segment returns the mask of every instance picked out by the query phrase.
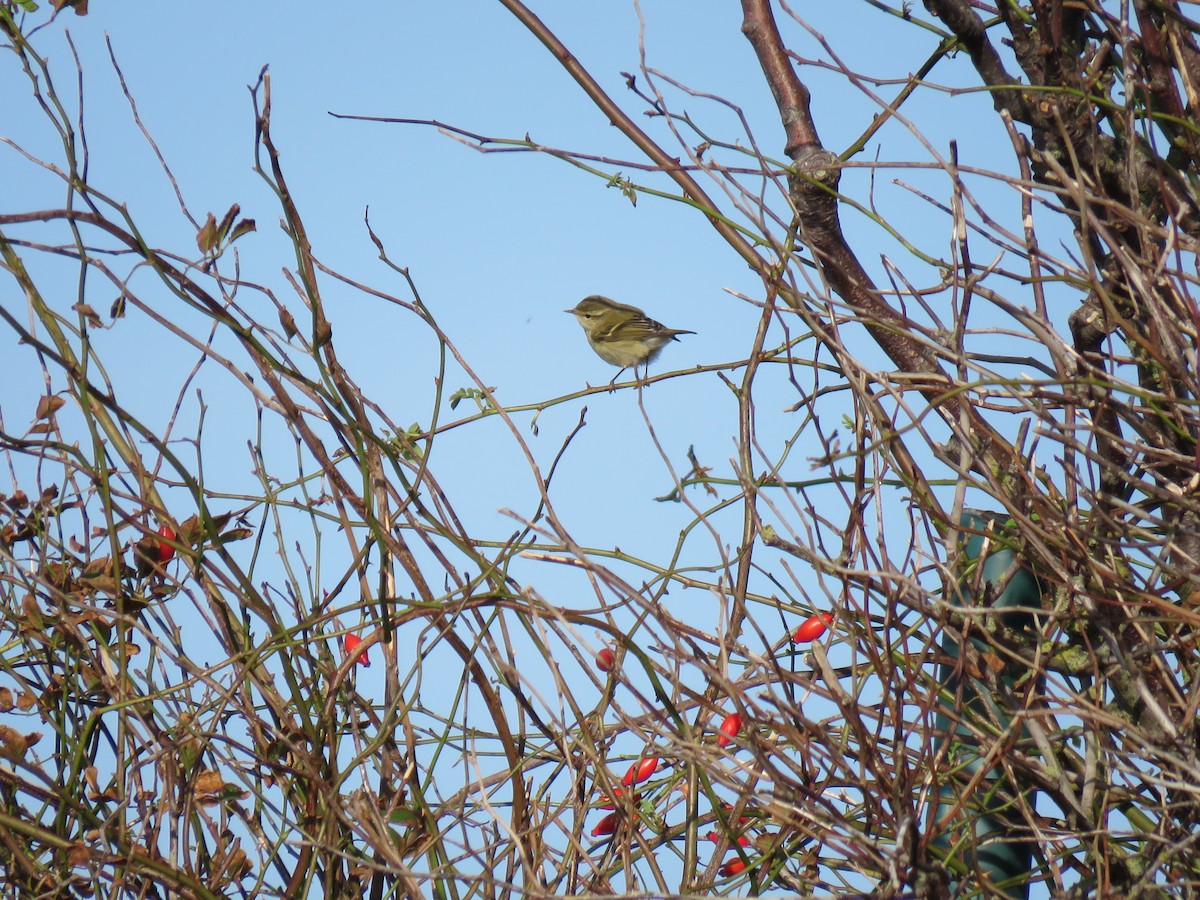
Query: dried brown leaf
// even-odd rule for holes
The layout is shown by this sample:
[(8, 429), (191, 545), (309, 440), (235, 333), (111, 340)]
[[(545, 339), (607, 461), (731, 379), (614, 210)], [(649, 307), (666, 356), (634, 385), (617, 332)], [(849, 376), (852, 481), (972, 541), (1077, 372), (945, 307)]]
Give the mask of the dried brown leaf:
[(56, 395), (44, 395), (39, 398), (35, 415), (35, 419), (45, 419), (53, 416), (56, 411), (65, 405), (65, 400)]
[(219, 236), (217, 224), (214, 214), (209, 211), (206, 221), (197, 234), (196, 242), (200, 251), (205, 254), (211, 253), (216, 247), (219, 241)]
[(41, 740), (41, 733), (34, 732), (26, 735), (8, 726), (0, 724), (0, 754), (15, 761), (22, 759), (29, 748)]
[(103, 327), (103, 323), (100, 317), (90, 305), (82, 303), (77, 303), (72, 305), (72, 309), (80, 314), (91, 326), (99, 328)]
[(66, 854), (67, 860), (71, 866), (81, 866), (85, 865), (91, 860), (92, 854), (91, 850), (82, 842), (73, 842), (68, 849)]
[(206, 770), (197, 775), (195, 781), (195, 789), (197, 794), (206, 795), (215, 795), (221, 793), (224, 785), (224, 780), (220, 773), (212, 770)]

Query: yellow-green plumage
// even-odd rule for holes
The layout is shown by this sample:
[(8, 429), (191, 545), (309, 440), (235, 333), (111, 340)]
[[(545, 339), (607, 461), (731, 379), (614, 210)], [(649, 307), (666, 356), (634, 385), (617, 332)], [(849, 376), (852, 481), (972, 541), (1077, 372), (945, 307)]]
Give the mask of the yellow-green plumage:
[(582, 300), (574, 307), (565, 311), (574, 315), (582, 327), (593, 350), (606, 362), (623, 368), (647, 365), (658, 357), (665, 345), (681, 334), (692, 334), (696, 332), (668, 328), (661, 323), (650, 318), (639, 308), (619, 303), (599, 295), (592, 295)]

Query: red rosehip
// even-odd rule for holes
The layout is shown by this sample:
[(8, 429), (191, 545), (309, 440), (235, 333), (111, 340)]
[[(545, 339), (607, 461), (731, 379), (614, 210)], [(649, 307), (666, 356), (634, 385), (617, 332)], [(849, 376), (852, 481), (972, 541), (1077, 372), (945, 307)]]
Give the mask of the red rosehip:
[(616, 813), (612, 812), (603, 817), (592, 830), (592, 836), (597, 837), (612, 834), (615, 830), (618, 817)]
[[(743, 815), (738, 819), (738, 824), (745, 824), (751, 822), (751, 816)], [(727, 811), (732, 811), (734, 805), (727, 802), (722, 802), (722, 808)]]
[[(622, 802), (622, 799), (625, 793), (623, 789), (618, 787), (614, 789), (612, 797), (602, 794), (597, 804), (600, 809), (616, 809), (618, 804)], [(641, 794), (633, 794), (632, 803), (637, 804), (640, 800)]]
[[(620, 820), (620, 814), (616, 812), (612, 812), (602, 818), (593, 829), (591, 833), (593, 837), (599, 837), (613, 834), (617, 827)], [(637, 815), (635, 811), (631, 818), (631, 822), (637, 820)]]
[(747, 863), (740, 858), (735, 858), (724, 863), (718, 870), (718, 874), (723, 877), (727, 877), (739, 874), (747, 868)]
[(796, 628), (792, 636), (793, 642), (799, 643), (810, 642), (820, 637), (834, 621), (834, 615), (829, 612), (812, 616)]
[(741, 729), (743, 721), (742, 717), (739, 713), (735, 712), (726, 716), (719, 728), (719, 733), (717, 739), (717, 743), (718, 747), (726, 747), (737, 736)]
[[(346, 634), (343, 643), (345, 652), (347, 656), (351, 655), (363, 642), (359, 636), (352, 634)], [(357, 659), (357, 663), (365, 667), (371, 667), (367, 650), (363, 650)]]
[(596, 654), (595, 661), (596, 666), (600, 671), (607, 672), (613, 671), (616, 665), (616, 656), (614, 652), (611, 648), (605, 647)]
[(164, 523), (160, 527), (157, 532), (159, 536), (166, 539), (157, 543), (158, 563), (165, 563), (171, 559), (175, 554), (176, 550), (172, 543), (177, 539), (176, 533), (169, 524)]
[[(739, 835), (736, 839), (730, 838), (742, 847), (746, 847), (750, 846), (751, 842), (750, 838), (746, 835)], [(715, 831), (710, 831), (705, 838), (715, 844), (720, 842), (720, 835)]]
[(649, 757), (634, 763), (627, 772), (622, 781), (624, 785), (628, 786), (639, 783), (647, 779), (656, 771), (659, 761), (658, 757)]

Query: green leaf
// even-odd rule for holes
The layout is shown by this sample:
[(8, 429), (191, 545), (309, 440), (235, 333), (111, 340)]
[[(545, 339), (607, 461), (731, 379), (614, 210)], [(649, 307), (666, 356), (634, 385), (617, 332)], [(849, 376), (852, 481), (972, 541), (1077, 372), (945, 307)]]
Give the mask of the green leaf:
[(394, 810), (388, 817), (391, 824), (409, 827), (417, 825), (421, 822), (420, 816), (416, 813), (404, 807)]
[(476, 405), (481, 412), (488, 412), (492, 410), (492, 406), (483, 390), (478, 388), (461, 387), (450, 396), (449, 403), (451, 409), (455, 409), (460, 402), (465, 399), (470, 399), (474, 400)]

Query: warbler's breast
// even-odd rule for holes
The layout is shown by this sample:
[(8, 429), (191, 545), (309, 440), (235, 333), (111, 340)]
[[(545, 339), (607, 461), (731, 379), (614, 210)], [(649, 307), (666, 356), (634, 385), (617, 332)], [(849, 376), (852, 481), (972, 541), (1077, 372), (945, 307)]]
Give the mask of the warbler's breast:
[(670, 338), (663, 336), (648, 337), (638, 340), (599, 340), (589, 336), (589, 342), (597, 354), (606, 362), (621, 367), (641, 366), (654, 361)]

